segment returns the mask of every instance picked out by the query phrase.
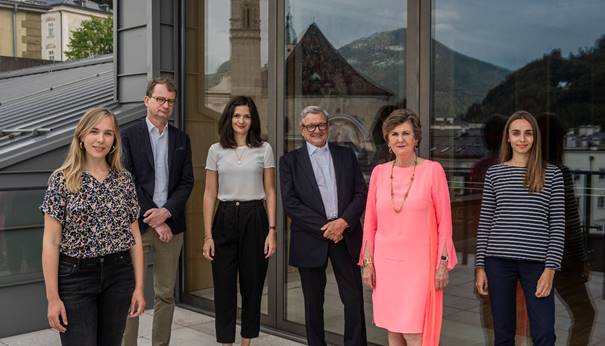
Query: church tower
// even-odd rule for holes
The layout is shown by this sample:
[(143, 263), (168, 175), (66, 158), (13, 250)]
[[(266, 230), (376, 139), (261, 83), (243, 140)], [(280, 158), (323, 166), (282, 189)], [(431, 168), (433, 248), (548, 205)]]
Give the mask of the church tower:
[(231, 91), (232, 95), (260, 96), (262, 87), (261, 76), (261, 46), (260, 11), (259, 0), (231, 0), (230, 38), (231, 46)]

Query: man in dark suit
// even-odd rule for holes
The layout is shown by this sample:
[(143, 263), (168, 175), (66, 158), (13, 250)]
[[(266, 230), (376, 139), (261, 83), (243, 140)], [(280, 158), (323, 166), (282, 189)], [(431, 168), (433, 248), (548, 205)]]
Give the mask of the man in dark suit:
[(367, 191), (355, 154), (351, 149), (328, 143), (328, 120), (325, 110), (315, 106), (308, 106), (301, 113), (300, 130), (306, 142), (301, 148), (286, 154), (280, 159), (280, 178), (282, 199), (285, 212), (291, 219), (290, 248), (290, 265), (298, 267), (305, 303), (305, 319), (308, 344), (312, 346), (325, 346), (323, 310), (327, 260), (330, 259), (338, 286), (340, 297), (344, 305), (345, 325), (344, 346), (367, 345), (361, 277), (359, 268), (356, 263), (360, 252), (362, 233), (360, 218), (364, 209)]
[[(175, 303), (174, 294), (179, 257), (183, 243), (183, 233), (185, 229), (185, 206), (192, 189), (194, 180), (193, 175), (190, 140), (187, 134), (168, 123), (173, 111), (176, 94), (176, 87), (173, 81), (168, 79), (156, 79), (149, 82), (144, 102), (147, 108), (147, 116), (143, 121), (123, 130), (121, 134), (124, 151), (124, 166), (134, 176), (138, 200), (141, 207), (141, 212), (139, 220), (145, 252), (154, 251), (154, 311), (152, 335), (152, 345), (157, 346), (170, 344), (171, 327)], [(128, 319), (122, 345), (129, 346), (137, 345), (138, 327), (138, 319)]]

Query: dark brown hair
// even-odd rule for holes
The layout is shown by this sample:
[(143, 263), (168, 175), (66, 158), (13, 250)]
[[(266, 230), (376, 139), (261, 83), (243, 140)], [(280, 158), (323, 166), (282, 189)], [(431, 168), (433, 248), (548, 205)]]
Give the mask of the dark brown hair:
[(532, 128), (534, 139), (530, 151), (524, 183), (530, 192), (539, 192), (543, 190), (546, 165), (542, 158), (541, 135), (537, 122), (533, 115), (526, 111), (520, 110), (512, 114), (509, 118), (504, 128), (500, 149), (500, 153), (499, 157), (501, 162), (505, 162), (512, 159), (513, 153), (511, 145), (508, 141), (510, 127), (513, 121), (518, 120), (525, 120), (529, 122)]
[(158, 78), (152, 80), (148, 82), (146, 93), (146, 96), (151, 97), (153, 93), (155, 86), (159, 84), (165, 85), (168, 91), (173, 92), (176, 94), (177, 91), (175, 82), (171, 79), (167, 78)]
[(219, 142), (223, 148), (236, 148), (237, 146), (234, 136), (232, 120), (236, 107), (241, 106), (248, 106), (251, 117), (251, 121), (250, 128), (247, 135), (246, 142), (249, 147), (260, 147), (264, 141), (261, 137), (261, 132), (260, 117), (256, 106), (251, 97), (245, 96), (235, 96), (226, 105), (218, 122)]
[(402, 108), (393, 110), (390, 114), (384, 121), (382, 127), (383, 137), (386, 143), (388, 143), (388, 136), (390, 132), (398, 126), (404, 123), (409, 121), (412, 126), (413, 130), (414, 136), (418, 144), (420, 144), (422, 137), (422, 130), (420, 120), (416, 113), (408, 109)]

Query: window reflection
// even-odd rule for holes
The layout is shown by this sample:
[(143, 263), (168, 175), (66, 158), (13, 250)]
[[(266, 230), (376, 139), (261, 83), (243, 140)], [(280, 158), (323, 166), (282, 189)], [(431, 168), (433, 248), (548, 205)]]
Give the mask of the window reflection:
[[(329, 140), (351, 148), (355, 152), (365, 178), (368, 179), (374, 165), (387, 157), (382, 135), (382, 122), (393, 109), (405, 103), (405, 44), (406, 2), (399, 0), (381, 0), (376, 2), (331, 0), (288, 0), (286, 8), (286, 50), (284, 54), (286, 73), (285, 151), (293, 150), (305, 143), (299, 131), (299, 112), (306, 106), (315, 105), (327, 110), (330, 115)], [(331, 268), (328, 264), (324, 312), (325, 330), (342, 335), (343, 331), (343, 308)], [(303, 297), (297, 268), (288, 267), (286, 278), (286, 320), (301, 324), (305, 324)], [(386, 333), (372, 325), (371, 290), (365, 288), (364, 297), (367, 332), (369, 341), (379, 344), (386, 344)]]
[[(268, 10), (269, 2), (265, 0), (209, 0), (203, 1), (187, 0), (185, 45), (186, 53), (186, 121), (186, 128), (191, 138), (192, 146), (194, 171), (202, 174), (196, 174), (196, 181), (189, 203), (194, 206), (188, 214), (188, 231), (186, 235), (185, 292), (197, 302), (202, 301), (204, 305), (215, 298), (210, 263), (202, 257), (200, 239), (203, 239), (202, 202), (206, 156), (209, 146), (218, 141), (217, 124), (219, 117), (230, 98), (236, 95), (244, 95), (252, 97), (258, 109), (261, 120), (261, 134), (266, 137), (270, 128), (268, 90)], [(261, 312), (267, 315), (269, 311), (267, 282), (264, 291), (261, 305)], [(241, 299), (238, 295), (238, 306), (241, 306)]]
[[(566, 244), (563, 270), (556, 275), (555, 284), (557, 291), (557, 337), (560, 344), (583, 345), (601, 340), (602, 322), (595, 318), (595, 311), (603, 310), (605, 246), (602, 227), (605, 223), (605, 211), (598, 204), (605, 194), (603, 181), (599, 179), (599, 169), (605, 168), (605, 128), (605, 85), (601, 71), (605, 68), (605, 31), (600, 23), (605, 19), (603, 3), (575, 1), (553, 3), (548, 1), (521, 2), (437, 0), (433, 2), (432, 67), (431, 158), (440, 161), (446, 169), (451, 188), (454, 223), (454, 238), (463, 263), (450, 277), (455, 281), (446, 291), (445, 305), (444, 342), (448, 344), (488, 344), (492, 342), (492, 327), (489, 306), (473, 295), (474, 250), (483, 179), (486, 169), (495, 163), (503, 119), (520, 108), (533, 113), (540, 119), (547, 160), (561, 168), (565, 176), (566, 200)], [(522, 297), (518, 291), (517, 308), (517, 327), (518, 341), (529, 340), (527, 317)]]

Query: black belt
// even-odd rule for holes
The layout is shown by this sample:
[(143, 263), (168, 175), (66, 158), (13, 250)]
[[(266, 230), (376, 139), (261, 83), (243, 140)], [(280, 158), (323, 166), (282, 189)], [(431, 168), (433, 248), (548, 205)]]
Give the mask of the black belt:
[(75, 265), (88, 265), (100, 263), (112, 263), (118, 260), (120, 260), (126, 256), (130, 256), (129, 250), (125, 251), (114, 253), (103, 256), (88, 258), (79, 258), (68, 256), (64, 254), (60, 253), (60, 261), (70, 264)]
[(262, 204), (264, 200), (252, 200), (248, 201), (220, 201), (219, 203), (224, 206), (229, 207), (239, 207), (252, 206), (258, 204)]

